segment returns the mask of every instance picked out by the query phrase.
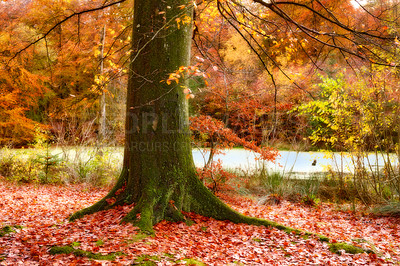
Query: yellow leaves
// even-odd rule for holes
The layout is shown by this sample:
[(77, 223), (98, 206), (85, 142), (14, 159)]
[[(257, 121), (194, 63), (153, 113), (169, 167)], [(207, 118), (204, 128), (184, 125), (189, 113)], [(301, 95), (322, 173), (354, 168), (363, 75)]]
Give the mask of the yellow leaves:
[(176, 21), (178, 29), (180, 29), (180, 25), (181, 19), (180, 18), (176, 18)]
[(394, 41), (395, 45), (400, 46), (400, 42), (397, 37), (396, 37)]
[[(92, 92), (98, 95), (102, 95), (104, 92), (112, 97), (114, 97), (114, 95), (107, 89), (107, 85), (110, 81), (110, 77), (106, 75), (96, 75), (94, 79), (94, 83), (90, 88)], [(75, 95), (71, 95), (71, 97), (75, 97)]]
[(99, 49), (95, 48), (94, 51), (94, 55), (95, 57), (99, 57), (101, 55), (101, 51)]
[(286, 52), (289, 54), (294, 54), (296, 52), (298, 52), (296, 51), (298, 50), (293, 47), (285, 47)]
[(115, 32), (116, 34), (115, 30), (111, 29), (108, 30), (111, 36), (114, 37), (115, 37)]
[[(181, 78), (184, 78), (186, 74), (186, 76), (204, 76), (204, 73), (199, 70), (198, 66), (190, 66), (184, 67), (186, 66), (180, 66), (176, 72), (172, 73), (169, 74), (168, 78), (165, 82), (166, 82), (167, 85), (171, 85), (174, 81), (177, 84), (179, 84)], [(164, 80), (159, 81), (162, 83)]]
[(256, 68), (258, 64), (258, 59), (255, 54), (250, 51), (248, 45), (239, 34), (234, 34), (225, 44), (223, 51), (221, 48), (221, 53), (226, 63), (230, 64), (232, 68), (240, 70), (240, 68), (245, 69), (249, 69)]
[(166, 82), (168, 86), (169, 85), (173, 82), (175, 81), (177, 85), (178, 83), (179, 85), (179, 80), (181, 77), (181, 75), (177, 73), (171, 73), (168, 78)]
[(175, 20), (177, 24), (178, 29), (180, 29), (181, 25), (186, 25), (191, 24), (192, 20), (188, 15), (184, 15), (180, 18), (176, 18)]
[(105, 76), (101, 75), (96, 75), (94, 81), (95, 83), (99, 85), (104, 84), (107, 82), (108, 82), (109, 78)]

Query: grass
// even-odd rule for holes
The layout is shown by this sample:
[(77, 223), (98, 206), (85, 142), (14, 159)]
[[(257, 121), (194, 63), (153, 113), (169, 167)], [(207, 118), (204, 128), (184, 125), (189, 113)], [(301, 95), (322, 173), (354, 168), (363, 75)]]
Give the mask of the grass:
[(96, 186), (107, 186), (113, 184), (118, 176), (122, 166), (120, 152), (115, 153), (115, 148), (77, 147), (72, 147), (54, 148), (47, 146), (38, 146), (28, 149), (12, 149), (4, 148), (0, 149), (0, 176), (8, 181), (26, 183), (59, 183), (63, 184), (76, 183), (89, 183)]
[(365, 251), (364, 249), (345, 243), (329, 243), (329, 249), (330, 251), (339, 255), (341, 255), (342, 251), (352, 254), (364, 253)]
[(11, 226), (7, 225), (0, 228), (0, 237), (4, 237), (6, 235), (11, 233), (15, 233), (16, 231), (16, 229), (20, 229), (23, 227), (18, 225)]
[(390, 203), (383, 204), (376, 207), (372, 210), (372, 213), (379, 216), (387, 216), (400, 217), (400, 202), (388, 202)]
[(111, 260), (109, 261), (115, 260), (116, 256), (121, 256), (124, 254), (120, 252), (112, 253), (105, 255), (98, 253), (96, 253), (85, 251), (81, 249), (76, 249), (71, 245), (69, 246), (54, 246), (50, 248), (49, 253), (53, 255), (60, 254), (72, 254), (76, 256), (85, 257), (95, 260)]
[[(278, 172), (269, 170), (265, 167), (257, 165), (255, 169), (239, 170), (230, 170), (238, 177), (233, 179), (232, 187), (236, 189), (240, 194), (273, 195), (278, 199), (283, 198), (293, 201), (301, 201), (311, 206), (318, 205), (318, 201), (327, 201), (339, 204), (350, 202), (353, 206), (362, 203), (367, 206), (389, 202), (393, 203), (384, 204), (374, 209), (374, 213), (382, 215), (400, 216), (399, 191), (395, 191), (400, 187), (400, 179), (397, 175), (389, 178), (390, 182), (398, 183), (388, 183), (383, 170), (372, 177), (365, 171), (363, 176), (353, 176), (349, 173), (329, 172), (311, 174), (307, 177), (299, 179), (289, 171)], [(0, 178), (13, 182), (30, 183), (89, 183), (95, 186), (111, 186), (119, 174), (121, 167), (121, 148), (116, 153), (114, 148), (103, 148), (101, 151), (95, 147), (71, 147), (51, 148), (47, 145), (36, 145), (34, 149), (12, 149), (4, 148), (0, 149)], [(50, 159), (43, 160), (51, 155)]]

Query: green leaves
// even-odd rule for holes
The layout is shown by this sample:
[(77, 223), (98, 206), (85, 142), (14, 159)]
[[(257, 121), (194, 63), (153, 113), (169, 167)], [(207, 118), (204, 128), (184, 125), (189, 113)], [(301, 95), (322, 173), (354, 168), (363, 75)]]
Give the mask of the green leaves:
[(327, 148), (339, 150), (394, 150), (394, 143), (389, 140), (395, 135), (398, 130), (398, 123), (395, 122), (400, 113), (400, 104), (397, 99), (396, 87), (388, 84), (378, 76), (384, 74), (378, 71), (375, 76), (368, 82), (362, 79), (355, 81), (345, 78), (344, 74), (340, 74), (335, 78), (331, 78), (321, 77), (322, 83), (318, 84), (320, 91), (320, 97), (314, 100), (300, 106), (295, 110), (301, 114), (307, 116), (311, 127), (310, 138), (315, 145), (325, 145)]

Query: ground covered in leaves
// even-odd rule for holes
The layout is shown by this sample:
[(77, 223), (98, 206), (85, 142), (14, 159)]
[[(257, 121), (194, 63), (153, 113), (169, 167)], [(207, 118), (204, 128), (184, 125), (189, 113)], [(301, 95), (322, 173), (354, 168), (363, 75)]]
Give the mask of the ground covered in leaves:
[[(315, 239), (285, 233), (274, 228), (260, 227), (215, 220), (193, 215), (194, 224), (189, 226), (184, 223), (176, 223), (162, 222), (155, 226), (155, 237), (140, 234), (132, 224), (120, 224), (121, 219), (133, 206), (127, 206), (91, 215), (71, 223), (65, 220), (70, 214), (93, 203), (106, 194), (108, 190), (91, 188), (80, 185), (56, 186), (32, 185), (17, 185), (0, 182), (0, 229), (7, 229), (0, 231), (0, 265), (127, 265), (148, 263), (146, 265), (288, 265), (306, 264), (331, 265), (381, 265), (400, 264), (400, 218), (379, 218), (357, 213), (338, 211), (334, 205), (321, 204), (317, 207), (307, 207), (300, 204), (284, 202), (278, 205), (260, 205), (249, 199), (222, 195), (223, 200), (235, 209), (243, 213), (276, 221), (288, 226), (326, 235), (335, 241), (345, 241), (373, 250), (378, 254), (335, 254), (329, 251), (328, 245)], [(54, 246), (66, 247), (67, 254), (53, 254)]]

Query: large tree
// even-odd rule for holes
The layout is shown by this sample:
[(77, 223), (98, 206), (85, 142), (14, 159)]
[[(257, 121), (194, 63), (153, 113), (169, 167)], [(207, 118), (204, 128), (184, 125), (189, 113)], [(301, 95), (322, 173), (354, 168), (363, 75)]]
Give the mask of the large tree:
[[(167, 78), (170, 74), (189, 66), (194, 2), (190, 0), (134, 0), (132, 48), (126, 110), (126, 139), (122, 172), (116, 184), (106, 196), (95, 204), (72, 215), (71, 220), (102, 210), (112, 208), (118, 205), (134, 203), (134, 207), (124, 220), (128, 222), (136, 222), (142, 230), (151, 231), (154, 224), (164, 219), (175, 220), (185, 220), (185, 212), (195, 212), (202, 215), (239, 222), (268, 225), (275, 224), (268, 221), (244, 216), (231, 209), (211, 193), (200, 181), (197, 177), (192, 157), (188, 124), (188, 112), (186, 94), (188, 82), (187, 77), (175, 75), (176, 83)], [(364, 60), (369, 63), (393, 65), (390, 61), (390, 49), (397, 45), (396, 30), (389, 31), (389, 27), (380, 29), (379, 18), (371, 12), (367, 13), (374, 19), (374, 30), (366, 30), (351, 21), (335, 16), (344, 14), (343, 1), (338, 4), (334, 1), (303, 1), (217, 0), (204, 3), (216, 3), (216, 8), (223, 17), (245, 40), (270, 75), (272, 84), (274, 79), (270, 69), (271, 65), (279, 66), (271, 53), (280, 44), (270, 36), (287, 24), (287, 29), (299, 42), (299, 50), (313, 42), (317, 44), (320, 50), (327, 48), (336, 49), (348, 63), (351, 55), (359, 61)], [(11, 60), (16, 58), (21, 52), (43, 40), (62, 23), (73, 17), (78, 17), (87, 12), (103, 9), (126, 1), (119, 0), (114, 2), (104, 1), (102, 6), (80, 11), (67, 16), (51, 28), (35, 41), (14, 55)], [(300, 15), (307, 16), (313, 19), (299, 19)], [(346, 10), (352, 9), (348, 4)]]
[[(188, 80), (183, 76), (176, 76), (176, 83), (164, 82), (170, 73), (189, 65), (192, 32), (193, 2), (188, 0), (134, 0), (134, 7), (132, 49), (126, 110), (126, 139), (122, 172), (116, 185), (105, 197), (95, 204), (74, 214), (70, 220), (78, 219), (84, 215), (111, 208), (118, 205), (135, 203), (133, 209), (123, 220), (130, 222), (136, 222), (142, 230), (152, 231), (152, 226), (163, 219), (174, 220), (186, 220), (184, 212), (193, 212), (218, 219), (224, 219), (236, 222), (270, 225), (269, 221), (244, 216), (231, 209), (211, 193), (197, 178), (191, 151), (188, 118), (187, 100), (184, 92)], [(378, 57), (374, 49), (366, 46), (369, 42), (378, 47), (390, 37), (378, 32), (357, 31), (350, 24), (343, 24), (333, 14), (330, 8), (319, 1), (315, 4), (308, 5), (298, 2), (267, 2), (255, 0), (259, 5), (273, 13), (299, 31), (298, 35), (315, 41), (325, 47), (337, 48), (345, 57), (353, 55), (361, 60), (371, 56), (377, 63)], [(238, 19), (242, 13), (268, 23), (264, 17), (258, 16), (250, 9), (236, 1), (217, 1), (219, 11), (244, 38), (248, 32), (243, 33), (247, 19)], [(290, 12), (292, 8), (305, 11), (330, 25), (330, 28), (318, 23), (333, 32), (327, 32), (311, 28), (316, 25), (299, 24)], [(259, 54), (264, 51), (264, 47), (260, 45), (250, 32), (248, 42), (253, 51)]]
[(135, 203), (134, 207), (124, 220), (130, 222), (136, 222), (142, 230), (151, 231), (153, 225), (164, 219), (176, 221), (185, 219), (183, 212), (195, 212), (206, 216), (240, 222), (269, 224), (269, 222), (243, 216), (231, 209), (210, 192), (197, 177), (191, 150), (190, 134), (188, 124), (188, 105), (184, 89), (187, 85), (187, 78), (181, 76), (176, 83), (164, 82), (172, 72), (189, 65), (192, 33), (192, 25), (193, 3), (188, 0), (144, 0), (134, 2), (134, 10), (132, 54), (129, 77), (126, 113), (126, 138), (122, 173), (116, 185), (105, 197), (95, 204), (74, 214), (72, 220), (94, 212), (110, 208), (118, 205)]

